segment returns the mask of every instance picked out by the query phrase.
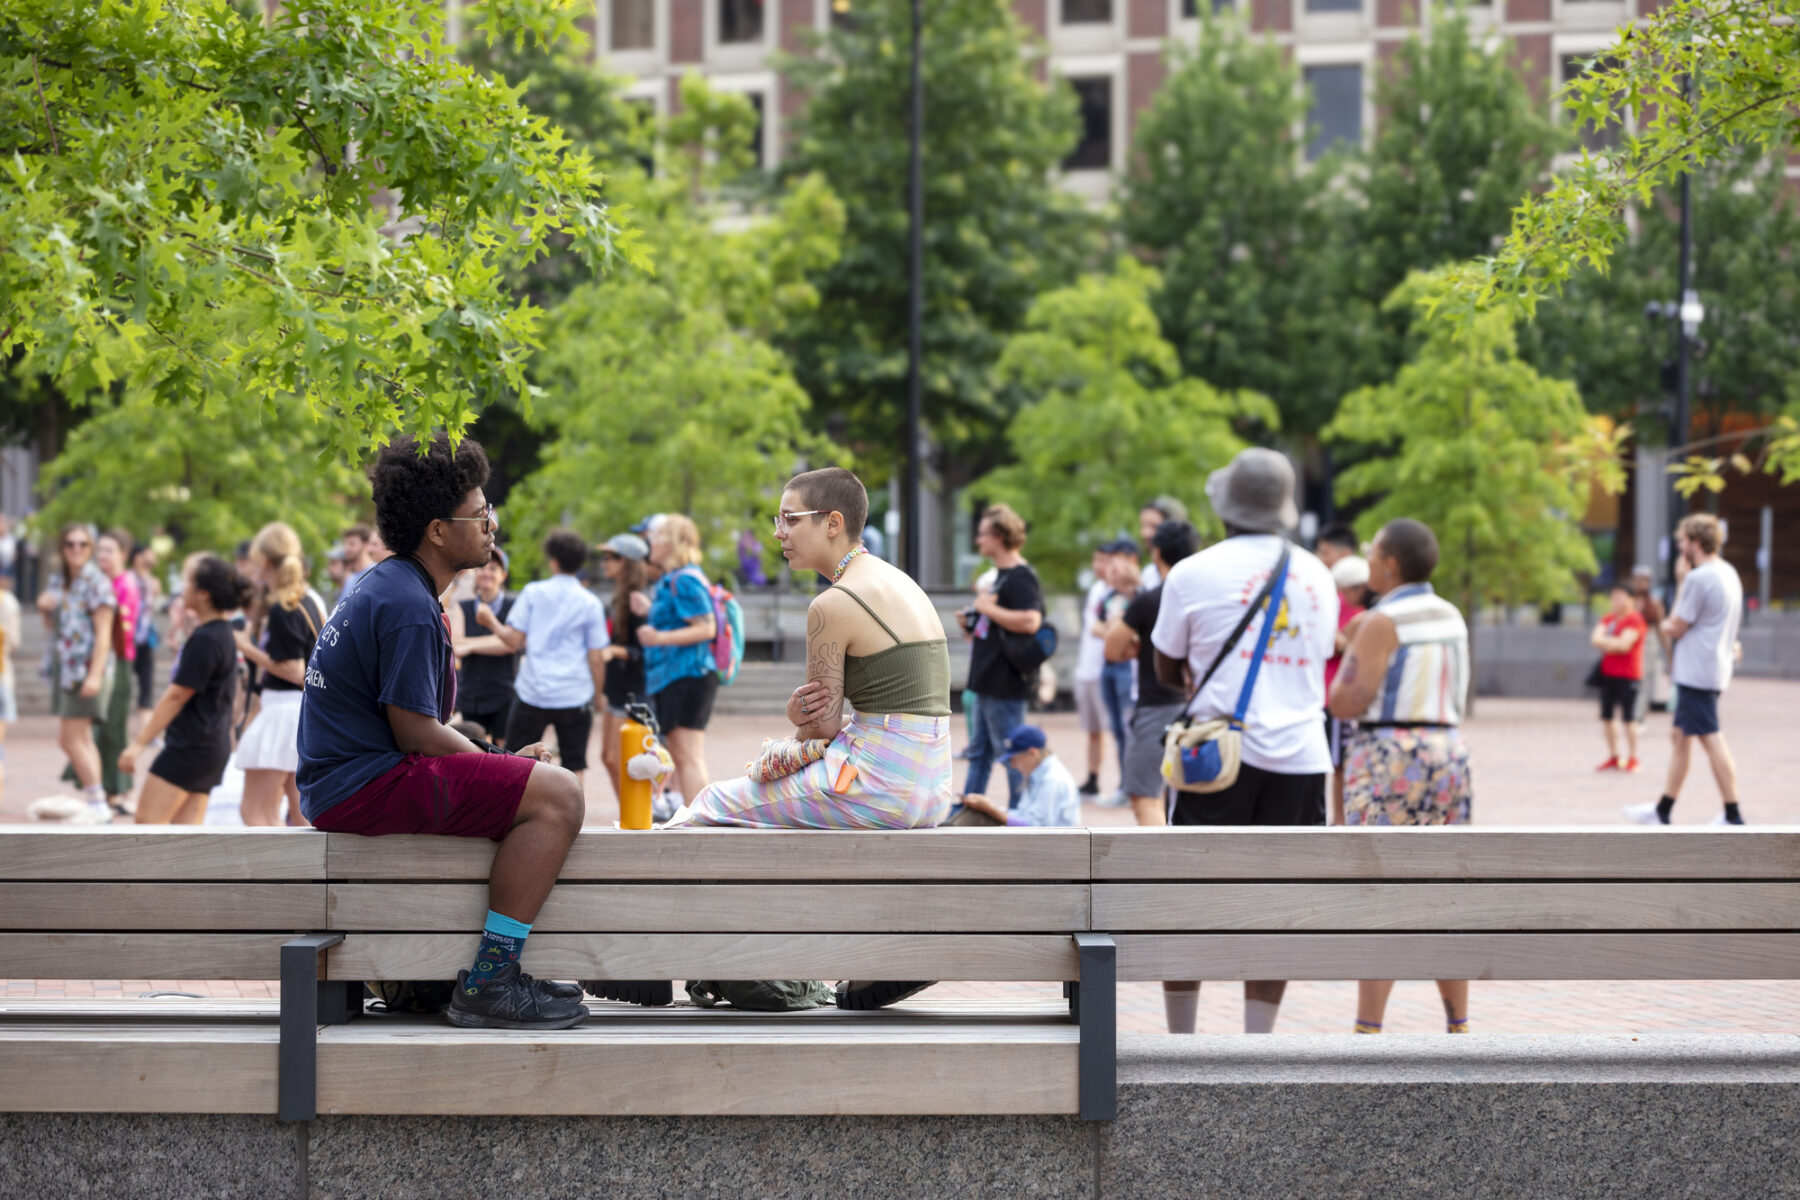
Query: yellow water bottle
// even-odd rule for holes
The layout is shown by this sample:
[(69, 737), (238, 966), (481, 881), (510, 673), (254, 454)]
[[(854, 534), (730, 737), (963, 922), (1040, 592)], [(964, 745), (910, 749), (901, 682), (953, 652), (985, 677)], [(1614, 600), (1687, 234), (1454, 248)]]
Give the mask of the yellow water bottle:
[(649, 830), (652, 826), (652, 802), (653, 782), (649, 779), (632, 779), (629, 767), (632, 759), (638, 755), (654, 752), (657, 742), (654, 730), (654, 718), (644, 704), (627, 704), (627, 718), (621, 727), (617, 788), (620, 799), (620, 828), (630, 830)]

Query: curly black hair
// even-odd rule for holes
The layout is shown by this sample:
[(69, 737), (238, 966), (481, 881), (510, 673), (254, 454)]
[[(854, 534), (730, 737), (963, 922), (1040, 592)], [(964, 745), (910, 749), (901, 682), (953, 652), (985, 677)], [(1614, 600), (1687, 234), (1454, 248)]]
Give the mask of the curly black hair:
[(588, 552), (587, 545), (580, 535), (567, 529), (555, 529), (543, 541), (543, 550), (547, 558), (555, 562), (563, 573), (572, 575), (578, 572), (585, 563)]
[(453, 451), (447, 434), (439, 431), (421, 454), (419, 442), (410, 436), (399, 437), (381, 450), (370, 472), (377, 527), (385, 545), (397, 556), (416, 552), (431, 521), (450, 518), (471, 490), (483, 487), (489, 478), (489, 464), (481, 445), (472, 438), (463, 437)]
[(252, 598), (254, 590), (250, 582), (239, 573), (234, 565), (215, 555), (205, 554), (195, 560), (191, 570), (191, 586), (208, 596), (217, 611), (223, 613), (246, 607)]

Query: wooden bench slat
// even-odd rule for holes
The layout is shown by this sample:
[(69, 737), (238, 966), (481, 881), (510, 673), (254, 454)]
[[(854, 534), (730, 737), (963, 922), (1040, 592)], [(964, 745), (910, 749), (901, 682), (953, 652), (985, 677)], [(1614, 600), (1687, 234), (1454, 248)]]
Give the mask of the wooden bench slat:
[(326, 885), (322, 883), (136, 883), (0, 883), (0, 929), (34, 932), (60, 930), (115, 931), (140, 930), (301, 930), (322, 928), (326, 915)]
[[(1063, 933), (1088, 927), (1088, 887), (1081, 884), (854, 885), (670, 884), (558, 885), (533, 924), (535, 932), (821, 933), (842, 932), (1030, 932)], [(361, 884), (331, 883), (328, 929), (348, 931), (479, 932), (485, 919), (488, 891), (485, 884)]]
[(34, 1023), (0, 1024), (0, 1112), (67, 1112), (275, 1114), (277, 1107), (277, 1029), (271, 1024), (241, 1024), (154, 1026), (135, 1024), (105, 1025)]
[[(939, 880), (946, 881), (1055, 880), (1086, 881), (1090, 867), (1087, 829), (993, 829), (945, 828), (903, 831), (702, 830), (654, 831), (584, 830), (573, 846), (559, 876), (565, 882), (654, 880), (825, 881)], [(485, 881), (495, 849), (490, 843), (468, 839), (406, 836), (371, 838), (350, 834), (327, 834), (327, 866), (332, 880)]]
[[(539, 977), (563, 979), (936, 979), (1016, 981), (1073, 980), (1079, 975), (1075, 946), (1069, 935), (745, 934), (534, 934), (527, 944), (523, 967)], [(469, 965), (474, 942), (468, 934), (374, 934), (352, 934), (327, 953), (327, 978), (347, 980), (393, 979), (404, 980), (452, 979)]]
[(810, 1022), (792, 1013), (780, 1030), (753, 1033), (749, 1024), (730, 1019), (713, 1026), (710, 1036), (628, 1033), (601, 1019), (558, 1033), (515, 1036), (492, 1030), (477, 1036), (436, 1025), (414, 1031), (385, 1031), (369, 1020), (324, 1029), (319, 1038), (318, 1110), (321, 1115), (411, 1113), (491, 1115), (745, 1115), (1073, 1114), (1078, 1111), (1077, 1029), (1068, 1023), (1028, 1023), (1011, 1029), (896, 1027), (879, 1019), (868, 1022)]
[(147, 979), (270, 980), (279, 978), (279, 947), (291, 934), (83, 933), (0, 933), (0, 960), (10, 977), (56, 979)]
[(1351, 978), (1521, 980), (1617, 980), (1800, 979), (1800, 935), (1777, 933), (1637, 934), (1129, 934), (1116, 937), (1118, 977), (1122, 980), (1187, 979), (1235, 980), (1274, 979), (1338, 980)]
[(326, 842), (322, 834), (306, 829), (234, 829), (229, 831), (147, 826), (116, 831), (108, 827), (33, 828), (0, 834), (0, 881), (154, 880), (159, 881), (321, 881), (325, 878)]
[(1133, 931), (1461, 931), (1800, 930), (1800, 885), (1789, 883), (1684, 884), (1680, 883), (1408, 883), (1171, 884), (1093, 884), (1093, 929), (1117, 934)]
[(1636, 829), (1574, 827), (1546, 829), (1446, 827), (1412, 828), (1336, 828), (1216, 828), (1197, 835), (1169, 836), (1177, 831), (1154, 828), (1093, 828), (1093, 881), (1168, 880), (1219, 881), (1243, 880), (1458, 879), (1621, 880), (1664, 879), (1800, 880), (1800, 830)]

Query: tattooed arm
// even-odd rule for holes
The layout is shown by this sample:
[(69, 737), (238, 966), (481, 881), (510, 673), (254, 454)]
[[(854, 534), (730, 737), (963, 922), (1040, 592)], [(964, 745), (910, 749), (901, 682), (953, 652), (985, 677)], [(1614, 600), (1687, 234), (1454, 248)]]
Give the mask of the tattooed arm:
[(1360, 616), (1329, 694), (1327, 708), (1330, 714), (1340, 719), (1353, 720), (1362, 716), (1376, 700), (1391, 657), (1398, 645), (1396, 629), (1392, 618), (1378, 613), (1365, 613)]
[(837, 598), (826, 592), (814, 598), (808, 612), (807, 657), (807, 682), (793, 693), (788, 704), (788, 716), (796, 730), (796, 737), (803, 739), (835, 737), (841, 727), (844, 701), (844, 654), (847, 639)]

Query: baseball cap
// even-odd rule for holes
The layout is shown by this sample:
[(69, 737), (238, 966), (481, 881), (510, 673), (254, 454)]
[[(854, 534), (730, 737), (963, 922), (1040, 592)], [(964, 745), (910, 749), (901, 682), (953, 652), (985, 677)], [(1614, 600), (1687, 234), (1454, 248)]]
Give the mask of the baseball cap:
[(1021, 725), (1006, 739), (1004, 751), (999, 757), (999, 761), (1005, 763), (1017, 754), (1027, 750), (1044, 749), (1048, 743), (1042, 728), (1030, 725)]
[(601, 546), (602, 552), (613, 554), (632, 561), (644, 561), (648, 558), (649, 548), (644, 539), (632, 533), (626, 533), (613, 536)]
[(490, 558), (497, 558), (503, 570), (510, 572), (510, 560), (506, 551), (496, 544), (491, 550)]
[(1137, 542), (1127, 537), (1118, 537), (1102, 544), (1099, 548), (1100, 552), (1110, 554), (1126, 554), (1137, 555), (1142, 552)]
[(1340, 559), (1331, 569), (1334, 585), (1341, 590), (1364, 586), (1369, 583), (1369, 564), (1365, 558), (1352, 555)]

